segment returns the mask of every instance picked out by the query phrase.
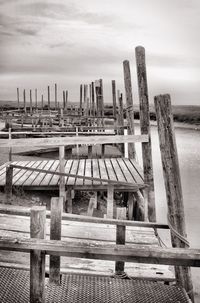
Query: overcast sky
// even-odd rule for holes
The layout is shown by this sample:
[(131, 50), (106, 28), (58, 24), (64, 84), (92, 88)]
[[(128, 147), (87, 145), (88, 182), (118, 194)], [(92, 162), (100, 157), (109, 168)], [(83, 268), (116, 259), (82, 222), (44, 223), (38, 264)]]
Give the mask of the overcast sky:
[(70, 100), (79, 101), (79, 83), (88, 83), (101, 77), (104, 81), (105, 101), (109, 101), (111, 97), (111, 80), (115, 79), (120, 90), (124, 91), (123, 76), (123, 67), (122, 63), (124, 59), (130, 60), (134, 95), (134, 102), (137, 103), (137, 83), (135, 65), (135, 46), (140, 45), (145, 47), (146, 53), (148, 80), (150, 97), (150, 102), (153, 102), (153, 96), (162, 93), (171, 93), (173, 104), (200, 104), (200, 40), (199, 36), (200, 26), (200, 0), (113, 0), (75, 0), (71, 1), (65, 0), (0, 0), (0, 100), (16, 100), (16, 87), (30, 89), (38, 88), (39, 94), (47, 95), (47, 85), (53, 86), (57, 81), (60, 97), (62, 89), (68, 89)]

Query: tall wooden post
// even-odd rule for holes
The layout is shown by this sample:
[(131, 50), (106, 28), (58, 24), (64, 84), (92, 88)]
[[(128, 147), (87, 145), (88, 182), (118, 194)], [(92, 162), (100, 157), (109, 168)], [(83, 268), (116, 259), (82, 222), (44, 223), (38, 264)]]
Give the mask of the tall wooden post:
[(32, 114), (32, 90), (30, 90), (30, 114)]
[(26, 114), (26, 92), (24, 88), (23, 93), (23, 97), (24, 107), (24, 111)]
[(145, 49), (139, 45), (136, 49), (136, 61), (137, 67), (138, 87), (139, 91), (140, 111), (140, 122), (141, 134), (146, 134), (149, 138), (149, 142), (142, 143), (143, 171), (144, 169), (144, 183), (148, 184), (148, 187), (146, 191), (147, 195), (148, 205), (148, 217), (150, 222), (156, 222), (155, 196), (154, 187), (153, 167), (152, 160), (151, 134), (150, 133), (150, 123), (149, 106), (148, 93), (147, 76), (146, 72), (145, 53)]
[(9, 166), (6, 167), (6, 176), (5, 191), (7, 203), (10, 203), (10, 199), (12, 198), (12, 191), (13, 175), (13, 167), (9, 165)]
[(116, 121), (117, 117), (117, 108), (116, 93), (116, 84), (115, 80), (112, 80), (112, 93), (113, 107), (113, 115)]
[(35, 89), (35, 105), (36, 111), (38, 107), (37, 100), (37, 89)]
[(94, 86), (94, 82), (92, 82), (91, 85), (91, 99), (92, 107), (91, 105), (92, 109), (92, 116), (95, 116), (95, 99)]
[(48, 86), (48, 110), (50, 110), (50, 86)]
[[(131, 77), (129, 61), (125, 60), (123, 63), (124, 73), (124, 80), (126, 96), (126, 111), (128, 126), (128, 134), (134, 135), (132, 134), (136, 133), (134, 131), (134, 116), (133, 103), (132, 88)], [(135, 145), (134, 143), (128, 143), (128, 152), (129, 158), (133, 158), (134, 159), (136, 158), (136, 154)]]
[[(59, 163), (60, 163), (59, 167), (59, 171), (60, 173), (64, 173), (65, 171), (65, 148), (64, 146), (60, 146), (59, 149)], [(60, 176), (59, 181), (60, 179), (59, 188), (59, 197), (63, 197), (64, 205), (66, 200), (65, 183), (65, 178), (64, 176)], [(63, 207), (64, 211), (65, 209), (65, 204)]]
[(81, 83), (80, 88), (80, 114), (82, 117), (82, 105), (83, 101), (82, 103), (83, 99), (83, 86)]
[(20, 106), (19, 101), (20, 103), (19, 98), (19, 88), (17, 88), (17, 101), (18, 111), (20, 108)]
[(87, 101), (88, 96), (87, 98), (88, 94), (88, 86), (86, 85), (84, 85), (84, 117), (86, 115), (87, 116), (88, 115), (87, 110), (87, 105), (88, 99)]
[[(177, 232), (186, 239), (186, 229), (184, 211), (183, 197), (182, 190), (180, 173), (176, 143), (174, 131), (172, 110), (171, 105), (170, 95), (166, 94), (167, 95), (160, 95), (155, 97), (155, 107), (157, 120), (161, 154), (164, 178), (165, 183), (166, 193), (168, 208), (168, 214), (170, 223)], [(194, 303), (194, 298), (192, 281), (190, 268), (186, 267), (176, 267), (175, 269), (177, 282), (185, 289)], [(173, 247), (177, 247), (184, 248), (188, 247), (187, 242), (180, 240), (172, 231), (172, 243)]]
[(98, 80), (100, 81), (100, 101), (101, 115), (103, 118), (104, 114), (104, 103), (103, 88), (103, 80), (102, 79)]
[(68, 106), (68, 90), (66, 90), (65, 93), (65, 110), (67, 110)]
[[(120, 126), (119, 131), (119, 135), (124, 135), (124, 124), (123, 107), (123, 99), (122, 92), (121, 94), (119, 90), (118, 91), (118, 106), (119, 110), (118, 115), (118, 126)], [(125, 144), (121, 143), (119, 145), (120, 150), (122, 154), (122, 156), (124, 156), (125, 148), (124, 149), (124, 145)]]
[[(33, 250), (30, 254), (30, 303), (40, 302), (41, 303), (45, 303), (45, 252), (42, 252), (37, 250)], [(46, 220), (46, 207), (37, 206), (33, 206), (31, 209), (30, 228), (30, 234), (31, 238), (44, 239), (46, 234), (45, 226)]]
[[(51, 200), (51, 212), (50, 231), (50, 240), (61, 240), (61, 230), (62, 222), (63, 202), (63, 197), (57, 198), (53, 197)], [(50, 272), (49, 276), (50, 282), (59, 285), (60, 283), (60, 256), (55, 256), (51, 255), (50, 258), (50, 264), (49, 266)]]
[[(121, 245), (125, 245), (126, 231), (126, 226), (121, 225), (117, 224), (116, 229), (116, 244)], [(116, 274), (122, 274), (124, 271), (124, 265), (125, 265), (123, 261), (116, 261), (115, 266), (115, 270)], [(124, 207), (122, 208), (117, 208), (117, 219), (120, 220), (126, 220), (126, 208)]]
[(57, 101), (58, 103), (57, 98), (57, 85), (55, 82), (55, 110), (57, 110), (58, 106)]
[(61, 108), (65, 109), (65, 91), (63, 91), (63, 107)]

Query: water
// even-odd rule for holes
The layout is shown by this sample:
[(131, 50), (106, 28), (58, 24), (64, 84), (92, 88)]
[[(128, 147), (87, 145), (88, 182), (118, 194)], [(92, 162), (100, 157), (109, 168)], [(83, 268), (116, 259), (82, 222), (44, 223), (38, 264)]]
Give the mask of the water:
[[(200, 248), (200, 239), (199, 235), (200, 227), (200, 131), (196, 130), (181, 128), (177, 128), (175, 131), (178, 153), (181, 176), (186, 221), (186, 229), (191, 248)], [(152, 140), (153, 163), (155, 186), (157, 221), (160, 222), (167, 223), (166, 215), (167, 213), (167, 206), (161, 161), (157, 128), (153, 126), (151, 129)], [(200, 302), (200, 268), (192, 268), (192, 276), (195, 290), (196, 300), (195, 302)], [(140, 157), (138, 161), (142, 161)]]

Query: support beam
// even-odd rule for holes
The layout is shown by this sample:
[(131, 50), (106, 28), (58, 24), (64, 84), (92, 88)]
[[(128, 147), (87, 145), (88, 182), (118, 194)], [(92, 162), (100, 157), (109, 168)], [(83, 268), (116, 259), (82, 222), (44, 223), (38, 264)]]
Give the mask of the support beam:
[[(30, 303), (40, 302), (41, 303), (45, 303), (45, 253), (44, 251), (36, 250), (32, 250), (30, 253)], [(31, 210), (31, 214), (30, 233), (31, 238), (41, 239), (45, 239), (46, 232), (45, 228), (46, 218), (46, 207), (43, 207), (33, 206)]]
[[(118, 117), (117, 122), (118, 120), (118, 126), (121, 126), (118, 131), (119, 136), (120, 135), (124, 135), (124, 123), (123, 106), (123, 99), (122, 92), (121, 94), (119, 90), (118, 91)], [(120, 145), (119, 143), (119, 147), (121, 154), (122, 152), (122, 156), (124, 156), (125, 151), (125, 147), (123, 143), (121, 143)]]
[[(186, 230), (184, 210), (183, 198), (179, 165), (178, 158), (174, 129), (170, 95), (166, 94), (167, 95), (160, 95), (155, 97), (155, 107), (157, 120), (161, 154), (164, 177), (166, 192), (169, 219), (174, 229), (182, 236), (186, 239)], [(175, 270), (177, 282), (184, 288), (185, 288), (192, 301), (194, 302), (194, 298), (192, 281), (190, 268), (182, 267), (176, 267)], [(173, 247), (178, 247), (183, 248), (187, 247), (187, 241), (181, 241), (172, 231), (172, 243)]]
[(26, 114), (26, 92), (24, 88), (23, 93), (23, 99), (24, 105), (23, 103), (24, 107), (24, 111)]
[(38, 107), (38, 102), (37, 93), (37, 89), (35, 89), (35, 107), (36, 111)]
[(81, 83), (80, 88), (80, 114), (82, 117), (82, 112), (83, 98), (83, 86)]
[[(51, 211), (50, 230), (50, 240), (61, 240), (61, 228), (62, 222), (63, 202), (63, 197), (55, 198), (54, 196), (51, 200)], [(61, 281), (60, 280), (60, 256), (50, 256), (49, 275), (49, 279), (50, 283), (56, 284), (59, 285)]]
[(113, 107), (113, 115), (116, 121), (117, 117), (117, 106), (116, 91), (116, 84), (115, 80), (112, 80), (112, 93)]
[[(59, 149), (59, 171), (60, 173), (64, 173), (65, 171), (65, 150), (64, 146), (60, 146)], [(65, 177), (61, 175), (60, 174), (59, 181), (60, 179), (59, 188), (59, 197), (63, 197), (64, 204), (63, 206), (63, 210), (65, 210), (66, 193), (65, 190)]]
[[(126, 227), (122, 225), (118, 224), (117, 223), (116, 230), (116, 244), (119, 245), (125, 245), (126, 231)], [(116, 261), (115, 266), (115, 273), (118, 274), (118, 275), (123, 273), (124, 272), (124, 268), (125, 264), (123, 261)], [(125, 220), (126, 218), (126, 208), (124, 207), (122, 208), (117, 208), (117, 214), (116, 218), (120, 220)]]
[(9, 165), (9, 166), (6, 167), (6, 178), (5, 191), (7, 203), (10, 203), (10, 199), (12, 198), (12, 191), (13, 175), (13, 167)]
[(145, 49), (139, 45), (136, 49), (136, 61), (137, 67), (138, 87), (139, 91), (140, 111), (140, 120), (141, 134), (148, 135), (149, 139), (148, 143), (143, 143), (142, 146), (143, 168), (144, 172), (144, 182), (148, 184), (147, 192), (148, 202), (148, 217), (150, 222), (156, 222), (155, 196), (153, 171), (152, 154), (151, 138), (150, 129), (150, 123), (149, 106), (148, 93), (147, 76), (146, 72), (145, 53)]
[(59, 109), (58, 108), (58, 104), (57, 93), (57, 85), (55, 82), (55, 110)]
[(114, 187), (112, 185), (108, 185), (107, 190), (107, 213), (106, 218), (113, 218), (114, 201)]
[(19, 98), (19, 88), (17, 88), (17, 98), (18, 110), (20, 109), (20, 106), (19, 101), (20, 103)]
[(50, 86), (48, 86), (48, 109), (49, 111), (51, 107), (50, 106)]
[(32, 90), (30, 90), (30, 113), (32, 116)]
[[(129, 61), (125, 60), (123, 63), (124, 73), (124, 79), (126, 98), (126, 116), (128, 124), (128, 134), (134, 135), (133, 134), (135, 133), (134, 128), (134, 116), (133, 103), (132, 88), (131, 77)], [(136, 158), (136, 152), (134, 143), (129, 143), (128, 146), (128, 152), (129, 158), (137, 159)]]

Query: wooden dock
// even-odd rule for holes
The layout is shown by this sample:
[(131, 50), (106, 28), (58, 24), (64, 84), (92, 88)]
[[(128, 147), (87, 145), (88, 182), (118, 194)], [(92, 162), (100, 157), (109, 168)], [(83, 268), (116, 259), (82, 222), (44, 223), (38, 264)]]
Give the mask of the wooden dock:
[[(141, 169), (135, 160), (123, 158), (112, 158), (108, 159), (73, 159), (65, 160), (65, 173), (68, 174), (76, 175), (76, 177), (65, 177), (65, 186), (71, 186), (76, 190), (84, 190), (107, 189), (107, 183), (100, 180), (96, 181), (92, 178), (97, 178), (107, 180), (117, 181), (125, 184), (123, 185), (117, 184), (116, 189), (124, 191), (127, 189), (126, 183), (135, 185), (139, 184), (144, 186), (143, 174)], [(59, 172), (59, 160), (44, 160), (42, 161), (26, 161), (12, 162), (12, 164), (32, 169), (33, 170), (28, 170), (21, 168), (14, 168), (13, 173), (13, 186), (22, 186), (27, 189), (46, 189), (46, 190), (58, 188), (59, 184), (59, 175), (53, 175), (52, 172)], [(6, 166), (9, 165), (5, 163), (4, 165), (0, 166), (0, 186), (4, 186), (6, 178)], [(91, 177), (91, 179), (84, 179), (84, 177)], [(44, 170), (44, 172), (35, 171), (38, 170)], [(83, 176), (83, 178), (77, 178), (77, 176)], [(51, 172), (48, 175), (47, 171)]]
[[(84, 243), (87, 245), (89, 244), (93, 247), (103, 246), (105, 244), (114, 244), (116, 241), (116, 226), (108, 224), (104, 224), (81, 222), (62, 220), (62, 240), (69, 243), (72, 241)], [(61, 257), (61, 273), (73, 273), (92, 274), (106, 276), (111, 276), (115, 274), (115, 261), (96, 260), (68, 257)], [(143, 279), (173, 282), (175, 279), (173, 268), (166, 265), (148, 264), (126, 263), (125, 270), (128, 276)], [(30, 218), (28, 217), (17, 216), (6, 214), (0, 214), (0, 236), (18, 238), (30, 238)], [(128, 226), (126, 230), (126, 245), (129, 247), (133, 247), (136, 245), (140, 245), (144, 247), (159, 247), (159, 243), (154, 231), (154, 229)], [(0, 251), (0, 266), (6, 267), (10, 267), (29, 270), (30, 266), (30, 258), (28, 254), (11, 251)], [(50, 231), (50, 220), (47, 218), (46, 225), (46, 233), (47, 239), (49, 239)], [(46, 271), (49, 271), (49, 262), (46, 262)]]

